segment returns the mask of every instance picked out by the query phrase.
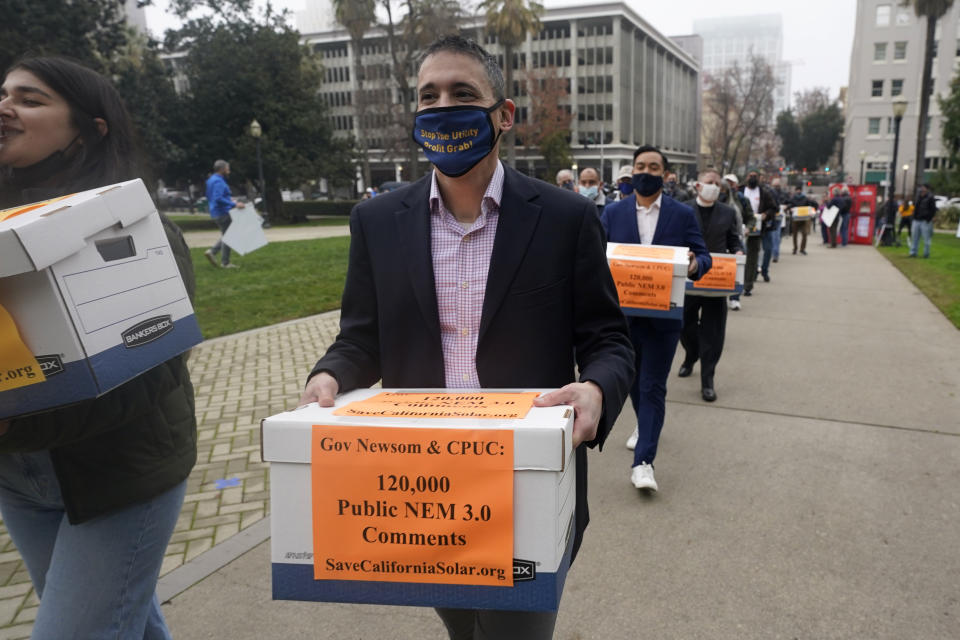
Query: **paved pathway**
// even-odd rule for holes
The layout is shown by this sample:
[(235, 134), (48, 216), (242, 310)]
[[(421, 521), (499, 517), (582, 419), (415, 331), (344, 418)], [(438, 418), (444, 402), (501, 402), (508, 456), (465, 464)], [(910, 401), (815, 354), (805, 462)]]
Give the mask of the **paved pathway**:
[[(269, 242), (299, 240), (345, 236), (349, 236), (349, 226), (345, 225), (341, 226), (323, 226), (293, 227), (275, 226), (265, 230), (266, 235)], [(184, 233), (188, 246), (193, 247), (209, 247), (215, 244), (220, 236), (220, 231), (192, 231)]]

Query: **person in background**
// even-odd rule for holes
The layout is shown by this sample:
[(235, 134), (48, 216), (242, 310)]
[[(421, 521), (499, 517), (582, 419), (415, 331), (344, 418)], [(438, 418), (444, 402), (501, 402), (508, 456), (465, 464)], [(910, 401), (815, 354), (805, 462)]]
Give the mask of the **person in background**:
[(590, 200), (595, 204), (598, 216), (601, 215), (605, 206), (613, 201), (604, 194), (603, 187), (603, 183), (597, 170), (591, 167), (587, 167), (582, 170), (579, 177), (579, 186), (578, 193)]
[(899, 244), (903, 228), (906, 228), (908, 232), (908, 240), (911, 240), (912, 225), (914, 210), (913, 202), (904, 200), (899, 206), (898, 211), (900, 222), (898, 223), (897, 234), (897, 243)]
[(777, 216), (777, 224), (774, 229), (773, 241), (772, 262), (778, 263), (780, 254), (780, 247), (784, 231), (788, 223), (788, 214), (785, 206), (789, 203), (789, 194), (783, 190), (780, 177), (774, 177), (770, 182), (770, 187), (777, 202), (779, 209)]
[[(701, 395), (706, 402), (714, 402), (717, 398), (714, 383), (715, 370), (723, 350), (727, 312), (727, 297), (709, 297), (689, 292), (685, 295), (681, 341), (684, 351), (684, 360), (678, 371), (678, 377), (688, 377), (699, 359), (701, 370)], [(731, 207), (719, 202), (721, 177), (716, 170), (708, 169), (700, 173), (696, 187), (698, 194), (694, 206), (695, 214), (707, 248), (711, 253), (728, 253), (742, 255), (744, 250), (740, 240), (740, 229), (735, 210)]]
[[(609, 241), (620, 243), (666, 245), (688, 248), (688, 277), (696, 281), (711, 268), (712, 263), (693, 211), (689, 206), (677, 202), (663, 193), (663, 177), (670, 169), (667, 156), (655, 146), (643, 145), (634, 152), (634, 195), (606, 207), (601, 219)], [(666, 383), (680, 337), (682, 320), (629, 316), (628, 321), (636, 368), (636, 376), (631, 387), (630, 395), (637, 421), (637, 427), (627, 442), (627, 448), (635, 450), (630, 480), (636, 489), (658, 491), (653, 464), (665, 418)]]
[[(830, 248), (836, 248), (839, 234), (841, 234), (844, 226), (844, 215), (848, 223), (850, 212), (852, 205), (852, 200), (846, 187), (841, 187), (829, 201), (826, 207), (837, 207), (839, 212), (829, 227)], [(842, 237), (840, 238), (842, 246), (847, 246), (846, 238)], [(890, 206), (896, 207), (895, 203), (891, 202)]]
[[(233, 201), (230, 188), (226, 181), (226, 177), (230, 174), (230, 164), (224, 160), (219, 159), (214, 162), (213, 172), (206, 182), (206, 193), (210, 215), (220, 230), (221, 236), (217, 243), (211, 248), (205, 251), (204, 255), (214, 267), (233, 268), (238, 266), (230, 262), (230, 247), (223, 242), (223, 237), (232, 222), (230, 211), (234, 208), (245, 208), (245, 203)], [(216, 257), (219, 252), (222, 258), (218, 264)]]
[[(187, 478), (197, 457), (193, 391), (184, 354), (176, 356), (95, 399), (65, 407), (0, 422), (0, 511), (4, 524), (23, 559), (40, 601), (31, 637), (35, 640), (78, 638), (166, 639), (171, 637), (155, 593), (158, 576), (184, 498)], [(72, 61), (54, 57), (24, 58), (9, 69), (0, 89), (0, 209), (139, 178), (134, 126), (116, 90), (106, 78)], [(195, 290), (189, 251), (181, 233), (164, 215), (159, 216), (190, 298)]]
[[(763, 250), (763, 258), (761, 264), (761, 274), (765, 282), (770, 282), (769, 267), (773, 254), (774, 232), (779, 233), (779, 222), (776, 217), (779, 212), (779, 206), (773, 192), (760, 182), (759, 175), (756, 171), (751, 171), (748, 175), (746, 184), (740, 190), (750, 203), (755, 214), (761, 218), (761, 224), (760, 237)], [(747, 270), (750, 270), (749, 260), (750, 256), (748, 243), (748, 259)]]
[(694, 197), (683, 185), (679, 183), (677, 174), (673, 172), (668, 172), (664, 177), (664, 186), (663, 190), (666, 195), (678, 202), (688, 204)]
[(801, 186), (797, 186), (794, 193), (791, 197), (788, 204), (791, 210), (791, 228), (793, 244), (793, 254), (796, 255), (798, 251), (798, 244), (797, 239), (798, 233), (802, 237), (799, 249), (801, 255), (808, 255), (805, 250), (809, 231), (809, 227), (812, 216), (804, 219), (799, 219), (792, 215), (792, 211), (798, 207), (810, 207), (815, 212), (817, 208), (817, 203), (806, 196), (803, 192)]
[(617, 177), (617, 183), (616, 200), (618, 201), (630, 196), (634, 190), (632, 182), (633, 168), (629, 165), (624, 165), (619, 169)]
[(557, 186), (566, 190), (575, 191), (575, 183), (573, 171), (567, 169), (563, 169), (558, 171), (555, 178)]
[(933, 231), (933, 221), (937, 212), (935, 199), (929, 184), (924, 184), (919, 188), (912, 224), (909, 257), (917, 257), (920, 238), (924, 239), (924, 249), (923, 258), (929, 258)]

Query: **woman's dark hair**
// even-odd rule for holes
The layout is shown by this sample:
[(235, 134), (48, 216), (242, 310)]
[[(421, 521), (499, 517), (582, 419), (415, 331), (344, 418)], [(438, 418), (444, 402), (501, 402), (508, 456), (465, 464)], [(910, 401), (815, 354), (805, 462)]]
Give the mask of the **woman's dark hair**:
[[(14, 63), (7, 71), (24, 70), (36, 76), (63, 98), (69, 106), (72, 124), (79, 131), (80, 141), (73, 144), (77, 151), (70, 154), (65, 167), (55, 175), (33, 175), (37, 172), (12, 170), (6, 177), (18, 188), (25, 189), (40, 186), (52, 187), (56, 191), (64, 194), (111, 184), (139, 177), (134, 127), (120, 95), (109, 80), (92, 70), (65, 57), (26, 57)], [(105, 136), (100, 133), (95, 118), (102, 118), (108, 124)], [(47, 183), (55, 177), (55, 184)]]

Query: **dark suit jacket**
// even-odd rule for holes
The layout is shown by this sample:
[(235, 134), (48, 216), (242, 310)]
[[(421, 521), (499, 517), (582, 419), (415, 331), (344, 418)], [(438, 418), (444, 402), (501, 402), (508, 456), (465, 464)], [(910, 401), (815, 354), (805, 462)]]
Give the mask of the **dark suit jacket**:
[[(661, 201), (661, 206), (652, 244), (687, 247), (694, 253), (699, 269), (692, 279), (697, 280), (709, 270), (713, 264), (692, 208), (663, 194)], [(640, 240), (636, 210), (636, 193), (607, 207), (604, 211), (601, 220), (609, 241), (613, 242), (639, 244)], [(649, 322), (657, 329), (663, 331), (679, 331), (682, 326), (682, 320), (658, 318), (643, 318), (642, 321)], [(631, 324), (641, 322), (640, 318), (632, 317), (628, 319)]]
[(694, 210), (708, 250), (713, 253), (734, 253), (744, 250), (739, 238), (739, 230), (737, 226), (736, 213), (732, 207), (719, 202), (715, 203), (708, 215), (704, 216), (705, 209), (701, 208), (694, 200)]
[[(575, 364), (583, 381), (594, 381), (603, 390), (603, 411), (597, 437), (588, 446), (602, 445), (620, 411), (634, 375), (634, 356), (605, 256), (603, 236), (594, 203), (581, 196), (537, 181), (506, 167), (503, 194), (483, 305), (476, 356), (478, 377), (483, 388), (555, 388), (575, 380)], [(428, 176), (410, 186), (357, 204), (350, 217), (351, 241), (348, 272), (342, 299), (340, 334), (312, 372), (328, 371), (338, 379), (341, 392), (372, 385), (380, 378), (386, 388), (443, 388), (445, 384), (443, 356), (431, 250)], [(588, 521), (586, 448), (577, 448), (577, 497), (574, 554)]]

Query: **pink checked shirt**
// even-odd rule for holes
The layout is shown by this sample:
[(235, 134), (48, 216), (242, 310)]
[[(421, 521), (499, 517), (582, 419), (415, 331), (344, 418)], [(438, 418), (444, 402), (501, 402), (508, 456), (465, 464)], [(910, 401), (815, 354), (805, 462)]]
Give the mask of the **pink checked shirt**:
[(503, 188), (504, 170), (499, 161), (481, 203), (481, 216), (466, 230), (445, 207), (438, 186), (436, 174), (432, 175), (430, 197), (432, 257), (437, 297), (446, 382), (446, 388), (480, 388), (480, 383), (476, 367), (476, 350), (486, 284), (497, 227)]

